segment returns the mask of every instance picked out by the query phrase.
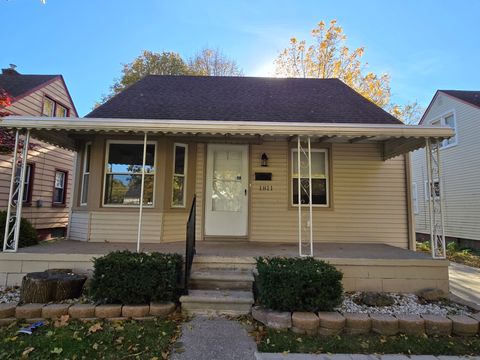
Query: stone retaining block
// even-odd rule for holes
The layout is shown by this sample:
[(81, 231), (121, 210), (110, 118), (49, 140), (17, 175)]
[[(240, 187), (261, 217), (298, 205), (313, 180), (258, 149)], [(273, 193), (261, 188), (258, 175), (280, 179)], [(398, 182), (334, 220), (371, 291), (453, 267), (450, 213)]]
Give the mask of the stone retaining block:
[(75, 304), (69, 308), (69, 314), (71, 318), (77, 318), (81, 319), (88, 318), (93, 318), (95, 315), (95, 305), (91, 304)]
[(315, 335), (318, 331), (320, 321), (318, 316), (314, 313), (310, 312), (292, 312), (292, 331), (296, 333), (302, 334)]
[(50, 304), (43, 307), (42, 310), (41, 316), (44, 318), (51, 319), (59, 318), (64, 315), (68, 315), (68, 310), (70, 306), (69, 304)]
[(106, 304), (104, 305), (100, 305), (96, 306), (95, 311), (95, 317), (100, 318), (116, 318), (121, 316), (122, 312), (122, 305), (116, 304)]
[(152, 302), (151, 304), (150, 302), (150, 307), (149, 314), (153, 316), (166, 316), (174, 312), (176, 308), (176, 307), (175, 303), (171, 302), (163, 303), (156, 303)]
[(14, 317), (9, 317), (7, 318), (1, 318), (0, 321), (0, 327), (5, 326), (7, 326), (16, 321), (18, 320)]
[(441, 316), (435, 315), (422, 315), (422, 317), (425, 321), (425, 327), (427, 335), (434, 335), (447, 336), (451, 335), (452, 327), (452, 320), (446, 318)]
[(264, 307), (258, 306), (254, 306), (251, 311), (252, 315), (253, 318), (258, 321), (266, 325), (267, 323), (267, 317), (269, 310), (262, 308)]
[(292, 327), (292, 320), (291, 313), (287, 312), (269, 311), (267, 315), (267, 323), (266, 325), (272, 328), (277, 329), (288, 329)]
[(398, 319), (390, 315), (382, 314), (371, 314), (370, 317), (372, 321), (372, 331), (379, 334), (384, 335), (394, 335), (398, 333)]
[(45, 304), (37, 304), (31, 303), (33, 304), (27, 304), (19, 306), (16, 307), (15, 313), (15, 317), (18, 318), (24, 319), (39, 318), (42, 316), (42, 309), (44, 305)]
[(404, 334), (411, 335), (421, 335), (425, 334), (425, 320), (418, 315), (410, 314), (400, 314), (395, 316), (398, 320), (398, 328), (399, 332)]
[(346, 321), (344, 316), (337, 312), (319, 312), (318, 315), (320, 323), (319, 329), (318, 331), (319, 335), (325, 336), (336, 335), (342, 332), (345, 326)]
[(129, 318), (136, 317), (143, 317), (149, 314), (150, 309), (150, 305), (124, 305), (122, 308), (122, 316), (125, 317)]
[(17, 304), (18, 303), (2, 303), (4, 304), (0, 304), (0, 319), (10, 318), (15, 316), (15, 311)]
[(371, 320), (368, 314), (356, 313), (345, 313), (344, 316), (346, 321), (345, 324), (345, 332), (348, 334), (356, 335), (369, 333), (371, 330)]
[(452, 315), (448, 317), (452, 322), (452, 328), (453, 334), (463, 336), (472, 336), (478, 333), (479, 326), (479, 322), (473, 318), (463, 315)]

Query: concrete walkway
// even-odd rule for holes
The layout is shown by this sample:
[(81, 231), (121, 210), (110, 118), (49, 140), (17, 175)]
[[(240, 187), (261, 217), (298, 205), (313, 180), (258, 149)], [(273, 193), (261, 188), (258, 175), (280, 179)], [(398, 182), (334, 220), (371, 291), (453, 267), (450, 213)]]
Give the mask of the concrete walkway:
[(183, 324), (182, 329), (182, 335), (173, 349), (171, 359), (174, 360), (246, 360), (255, 359), (256, 344), (253, 338), (249, 336), (244, 326), (239, 322), (219, 317), (215, 318), (209, 318), (201, 316), (197, 316), (190, 321)]
[(452, 262), (449, 267), (450, 287), (450, 291), (454, 296), (451, 300), (457, 300), (456, 298), (463, 300), (463, 302), (475, 309), (480, 311), (480, 269), (475, 268)]
[(254, 358), (257, 360), (475, 360), (480, 360), (480, 357), (469, 357), (447, 356), (416, 355), (407, 356), (405, 355), (374, 355), (352, 354), (302, 354), (256, 353)]

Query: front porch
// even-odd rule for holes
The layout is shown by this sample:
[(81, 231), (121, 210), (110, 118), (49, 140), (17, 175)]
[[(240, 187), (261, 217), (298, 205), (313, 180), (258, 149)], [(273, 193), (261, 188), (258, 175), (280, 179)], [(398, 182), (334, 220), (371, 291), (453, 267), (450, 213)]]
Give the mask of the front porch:
[[(346, 291), (414, 292), (427, 288), (438, 288), (448, 293), (448, 260), (433, 259), (426, 254), (383, 244), (333, 243), (318, 243), (314, 248), (314, 256), (335, 265), (344, 275), (343, 283)], [(21, 249), (16, 253), (0, 253), (0, 285), (18, 285), (26, 272), (41, 271), (51, 268), (72, 268), (76, 271), (89, 272), (92, 268), (92, 259), (112, 251), (136, 249), (136, 243), (96, 243), (65, 240)], [(194, 261), (194, 269), (211, 267), (230, 268), (254, 268), (256, 256), (298, 256), (298, 244), (289, 243), (230, 242), (222, 241), (216, 242), (198, 241), (196, 247), (197, 252)], [(140, 246), (142, 251), (173, 252), (185, 255), (185, 242), (166, 243), (154, 244), (145, 243)]]

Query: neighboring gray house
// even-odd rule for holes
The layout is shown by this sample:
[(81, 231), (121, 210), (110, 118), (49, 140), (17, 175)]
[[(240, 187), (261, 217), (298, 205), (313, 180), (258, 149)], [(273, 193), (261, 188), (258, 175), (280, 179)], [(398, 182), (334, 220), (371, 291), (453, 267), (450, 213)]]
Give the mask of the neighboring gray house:
[[(434, 125), (449, 126), (455, 129), (456, 136), (442, 142), (441, 151), (441, 161), (443, 177), (445, 208), (445, 236), (457, 239), (461, 245), (480, 247), (480, 143), (478, 139), (480, 132), (480, 91), (438, 90), (429, 105), (421, 120), (420, 125)], [(425, 150), (421, 149), (414, 152), (412, 156), (413, 180), (412, 188), (417, 237), (429, 233), (428, 196)]]

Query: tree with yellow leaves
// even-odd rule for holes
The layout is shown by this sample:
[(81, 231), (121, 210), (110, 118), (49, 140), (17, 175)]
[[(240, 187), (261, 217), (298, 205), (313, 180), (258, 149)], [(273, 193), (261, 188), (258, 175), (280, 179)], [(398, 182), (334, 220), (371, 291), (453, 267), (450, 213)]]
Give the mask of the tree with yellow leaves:
[(386, 74), (378, 75), (372, 72), (365, 72), (367, 63), (362, 63), (362, 59), (365, 49), (362, 47), (352, 50), (346, 46), (347, 37), (344, 33), (342, 27), (338, 25), (336, 20), (331, 20), (328, 26), (322, 20), (311, 33), (312, 41), (309, 46), (305, 40), (299, 40), (295, 38), (290, 38), (290, 46), (281, 52), (275, 62), (277, 75), (287, 77), (326, 78), (337, 78), (377, 105), (389, 111), (403, 121), (410, 123), (415, 121), (407, 117), (419, 113), (418, 104), (414, 103), (402, 106), (390, 104), (390, 76)]

